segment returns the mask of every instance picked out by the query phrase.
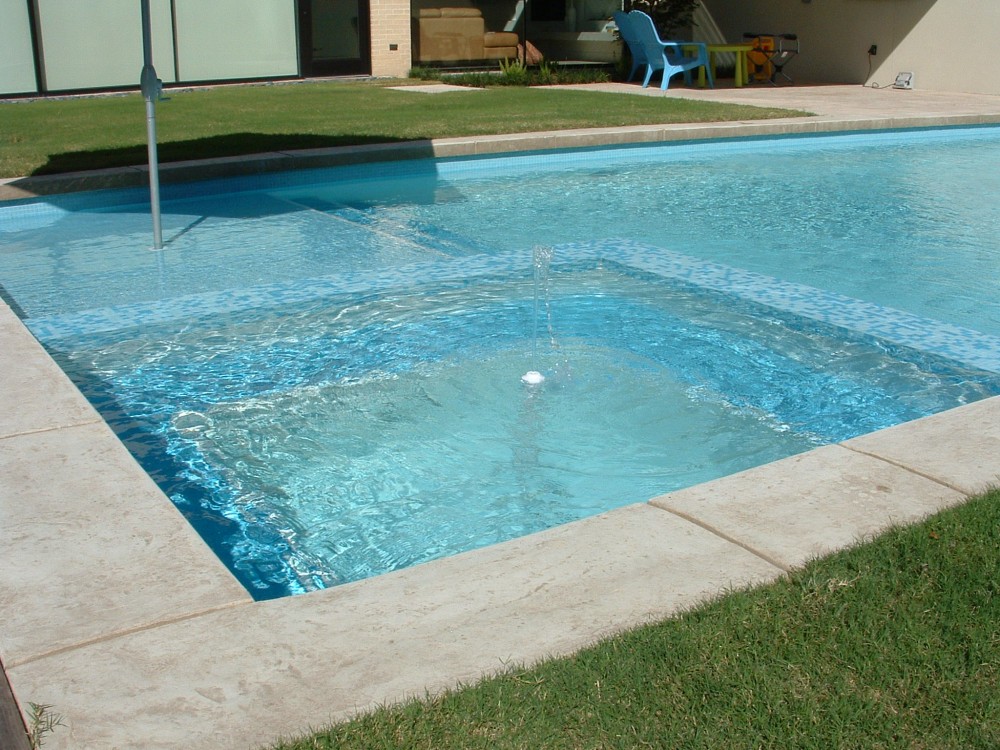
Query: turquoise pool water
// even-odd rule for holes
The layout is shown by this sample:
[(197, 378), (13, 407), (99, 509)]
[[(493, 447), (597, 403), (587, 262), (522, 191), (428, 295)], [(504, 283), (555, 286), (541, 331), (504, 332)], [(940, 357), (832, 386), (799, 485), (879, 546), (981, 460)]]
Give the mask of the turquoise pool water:
[[(139, 190), (84, 195), (0, 207), (0, 280), (5, 296), (177, 505), (256, 597), (267, 598), (334, 585), (519, 536), (1000, 392), (1000, 177), (1000, 130), (987, 128), (695, 144), (387, 165), (172, 187), (164, 192), (164, 252), (150, 252), (149, 215)], [(529, 368), (546, 374), (544, 384), (528, 387), (519, 379)], [(544, 277), (536, 276), (538, 247), (552, 249)]]

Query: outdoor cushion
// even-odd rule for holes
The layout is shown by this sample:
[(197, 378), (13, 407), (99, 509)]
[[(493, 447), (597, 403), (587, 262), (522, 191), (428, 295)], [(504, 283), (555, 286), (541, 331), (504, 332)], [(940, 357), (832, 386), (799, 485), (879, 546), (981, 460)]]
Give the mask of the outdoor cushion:
[(517, 33), (511, 32), (487, 32), (484, 36), (484, 46), (488, 48), (493, 47), (516, 47), (520, 41)]
[(460, 8), (446, 7), (440, 9), (440, 16), (443, 18), (476, 18), (481, 17), (482, 14), (480, 10), (476, 8)]
[(450, 8), (421, 9), (416, 20), (417, 28), (415, 36), (414, 60), (421, 62), (458, 61), (479, 60), (484, 59), (484, 46), (485, 23), (480, 11), (474, 8)]

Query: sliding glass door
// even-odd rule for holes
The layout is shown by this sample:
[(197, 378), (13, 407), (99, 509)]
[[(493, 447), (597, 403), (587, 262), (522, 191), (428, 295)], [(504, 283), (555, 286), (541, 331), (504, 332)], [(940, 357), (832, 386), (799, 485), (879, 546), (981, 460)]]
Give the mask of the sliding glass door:
[(301, 71), (303, 76), (318, 76), (371, 73), (369, 18), (369, 0), (299, 0), (299, 32)]

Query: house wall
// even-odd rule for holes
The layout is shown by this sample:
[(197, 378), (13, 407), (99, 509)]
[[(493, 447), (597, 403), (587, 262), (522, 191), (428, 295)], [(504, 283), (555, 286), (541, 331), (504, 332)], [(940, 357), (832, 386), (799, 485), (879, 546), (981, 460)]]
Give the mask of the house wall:
[(406, 77), (411, 66), (412, 49), (411, 44), (411, 21), (410, 0), (370, 0), (371, 18), (371, 57), (372, 75), (378, 77)]
[[(739, 41), (744, 31), (796, 32), (801, 39), (802, 53), (787, 69), (796, 81), (890, 85), (899, 71), (913, 71), (915, 88), (1000, 95), (1000, 77), (991, 76), (996, 37), (1000, 29), (1000, 2), (977, 0), (702, 0), (727, 39)], [(0, 95), (137, 85), (142, 61), (139, 3), (134, 0), (34, 0), (41, 43), (41, 80), (36, 82), (27, 0), (0, 0)], [(299, 73), (294, 0), (175, 0), (178, 71), (174, 69), (175, 51), (169, 0), (150, 0), (153, 26), (153, 55), (157, 74), (166, 82), (293, 76)], [(374, 76), (405, 76), (411, 65), (410, 0), (371, 0), (371, 63)], [(878, 54), (870, 59), (866, 52), (871, 44), (878, 45)]]
[[(995, 42), (1000, 26), (1000, 3), (972, 0), (702, 0), (728, 40), (738, 41), (744, 31), (798, 33), (802, 52), (786, 70), (796, 81), (816, 83), (853, 83), (884, 86), (892, 85), (898, 71), (913, 71), (915, 88), (1000, 95), (1000, 78), (989, 75), (996, 57)], [(875, 43), (879, 52), (869, 62), (868, 49)]]

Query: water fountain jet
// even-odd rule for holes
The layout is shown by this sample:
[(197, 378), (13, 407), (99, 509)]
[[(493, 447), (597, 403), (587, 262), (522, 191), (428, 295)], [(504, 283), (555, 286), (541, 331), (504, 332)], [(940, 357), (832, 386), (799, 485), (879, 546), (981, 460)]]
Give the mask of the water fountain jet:
[[(546, 318), (550, 339), (552, 338), (551, 313), (549, 303), (549, 268), (554, 250), (550, 247), (536, 246), (533, 251), (534, 300), (533, 319), (532, 359), (537, 365), (538, 357), (538, 338), (539, 304), (540, 299), (544, 299)], [(530, 370), (521, 377), (521, 381), (528, 385), (539, 385), (545, 380), (545, 376), (538, 370)]]

